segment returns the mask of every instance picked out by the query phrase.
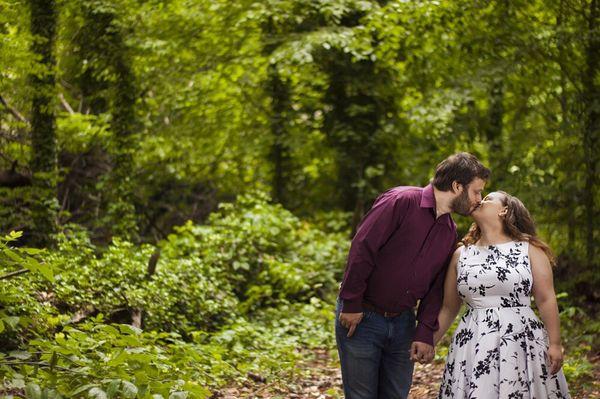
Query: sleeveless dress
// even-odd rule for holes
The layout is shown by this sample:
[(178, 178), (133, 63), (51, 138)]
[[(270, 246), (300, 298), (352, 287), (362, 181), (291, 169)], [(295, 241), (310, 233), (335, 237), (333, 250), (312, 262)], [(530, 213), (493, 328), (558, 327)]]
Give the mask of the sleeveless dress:
[(462, 249), (457, 266), (457, 286), (459, 295), (468, 308), (461, 320), (452, 338), (438, 398), (471, 399), (547, 399), (570, 398), (563, 370), (552, 376), (547, 358), (548, 337), (545, 328), (530, 306), (530, 298), (533, 279), (528, 254), (529, 242), (513, 242), (483, 247), (472, 245)]

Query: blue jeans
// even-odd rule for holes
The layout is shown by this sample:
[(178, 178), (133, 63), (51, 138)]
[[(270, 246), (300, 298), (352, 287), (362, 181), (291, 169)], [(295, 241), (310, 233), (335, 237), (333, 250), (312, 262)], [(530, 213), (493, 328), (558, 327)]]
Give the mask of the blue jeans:
[(414, 365), (410, 358), (410, 347), (414, 336), (415, 326), (415, 316), (413, 310), (408, 310), (393, 318), (387, 318), (375, 312), (365, 311), (362, 320), (356, 329), (352, 337), (347, 337), (348, 329), (342, 326), (339, 321), (339, 316), (342, 300), (338, 299), (336, 311), (335, 333), (341, 365), (342, 376), (345, 399), (406, 399), (410, 390)]

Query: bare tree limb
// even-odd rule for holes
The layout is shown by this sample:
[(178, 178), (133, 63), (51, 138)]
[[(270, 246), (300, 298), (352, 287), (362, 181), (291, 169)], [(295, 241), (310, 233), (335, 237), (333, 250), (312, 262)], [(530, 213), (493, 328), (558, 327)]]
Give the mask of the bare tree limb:
[[(12, 165), (9, 171), (0, 170), (0, 186), (15, 188), (14, 187), (26, 186), (31, 185), (32, 181), (31, 176), (30, 176), (17, 172), (16, 169), (18, 161), (16, 160), (12, 160)], [(0, 152), (0, 156), (8, 160), (10, 159)]]
[[(31, 365), (41, 367), (52, 367), (51, 365), (45, 362), (25, 361), (2, 361), (4, 362), (0, 362), (0, 365)], [(76, 373), (74, 370), (59, 366), (54, 366), (54, 368), (67, 372)]]
[(25, 123), (29, 124), (29, 121), (15, 108), (8, 104), (4, 97), (0, 94), (0, 103), (18, 120)]
[(58, 96), (65, 110), (71, 115), (72, 115), (75, 113), (73, 109), (67, 101), (64, 96), (63, 93), (59, 93)]
[(93, 314), (96, 310), (92, 305), (88, 305), (83, 309), (78, 310), (71, 318), (69, 322), (72, 323), (77, 323), (85, 319), (89, 316)]
[(22, 269), (20, 270), (14, 271), (0, 276), (0, 280), (3, 280), (11, 278), (29, 272), (29, 270), (27, 269)]
[[(161, 253), (159, 248), (156, 248), (149, 260), (147, 270), (146, 279), (150, 279), (151, 277), (156, 271), (157, 264)], [(141, 308), (135, 308), (131, 310), (132, 326), (139, 328), (143, 328), (143, 322), (144, 310)]]
[(27, 145), (28, 143), (27, 139), (21, 135), (15, 134), (2, 130), (0, 130), (0, 137), (5, 139), (11, 141), (17, 142), (21, 144)]
[(148, 280), (154, 273), (155, 273), (157, 264), (161, 253), (159, 248), (157, 248), (153, 253), (150, 258), (148, 264), (147, 270), (147, 274), (146, 276)]

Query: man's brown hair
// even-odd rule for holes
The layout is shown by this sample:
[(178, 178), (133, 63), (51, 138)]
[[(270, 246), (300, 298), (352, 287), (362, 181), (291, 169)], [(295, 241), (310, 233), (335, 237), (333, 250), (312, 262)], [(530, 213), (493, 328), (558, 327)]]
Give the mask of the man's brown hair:
[(437, 165), (433, 182), (434, 187), (442, 191), (447, 191), (451, 190), (453, 181), (456, 181), (466, 187), (476, 178), (487, 180), (491, 174), (490, 170), (483, 165), (474, 155), (464, 152), (459, 152), (448, 157)]

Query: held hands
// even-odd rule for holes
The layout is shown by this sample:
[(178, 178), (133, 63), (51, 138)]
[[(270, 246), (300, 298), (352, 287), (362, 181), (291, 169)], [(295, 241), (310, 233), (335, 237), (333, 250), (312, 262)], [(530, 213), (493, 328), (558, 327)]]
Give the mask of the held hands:
[(414, 341), (411, 346), (410, 353), (410, 357), (411, 361), (420, 363), (424, 364), (429, 363), (433, 360), (435, 353), (434, 347), (431, 345), (422, 342)]
[(563, 360), (563, 349), (561, 345), (554, 344), (549, 346), (547, 354), (550, 365), (550, 373), (555, 374), (559, 371), (562, 366)]
[(348, 338), (352, 336), (355, 332), (356, 328), (361, 321), (363, 317), (363, 312), (359, 313), (340, 313), (339, 318), (340, 324), (349, 330), (347, 336)]

